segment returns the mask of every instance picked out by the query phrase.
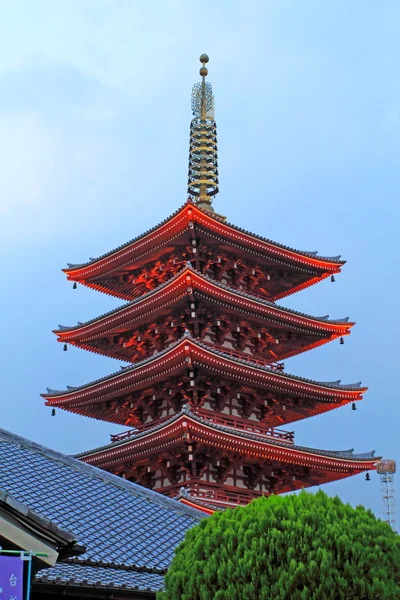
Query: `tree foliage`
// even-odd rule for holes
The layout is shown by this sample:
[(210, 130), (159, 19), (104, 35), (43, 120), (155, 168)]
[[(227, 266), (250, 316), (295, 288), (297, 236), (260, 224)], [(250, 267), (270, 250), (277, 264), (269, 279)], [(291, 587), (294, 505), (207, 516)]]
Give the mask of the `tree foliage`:
[(332, 498), (320, 491), (314, 495), (302, 491), (299, 495), (262, 497), (252, 502), (248, 506), (216, 513), (189, 531), (177, 550), (165, 580), (165, 591), (158, 594), (157, 600), (333, 600), (400, 599), (400, 539), (387, 524), (375, 518), (372, 512), (360, 506), (355, 509), (341, 502), (338, 497)]

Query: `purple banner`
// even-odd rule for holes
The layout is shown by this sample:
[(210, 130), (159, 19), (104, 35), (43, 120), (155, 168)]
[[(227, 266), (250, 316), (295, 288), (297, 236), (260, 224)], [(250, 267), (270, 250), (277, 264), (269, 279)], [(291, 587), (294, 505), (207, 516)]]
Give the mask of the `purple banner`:
[(15, 557), (0, 556), (0, 600), (23, 600), (23, 567), (24, 563), (19, 556)]

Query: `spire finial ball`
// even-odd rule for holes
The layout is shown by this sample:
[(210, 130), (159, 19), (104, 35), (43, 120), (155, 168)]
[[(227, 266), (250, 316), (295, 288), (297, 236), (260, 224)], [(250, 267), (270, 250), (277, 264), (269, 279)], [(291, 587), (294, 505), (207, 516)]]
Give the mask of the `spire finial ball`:
[(208, 70), (207, 68), (203, 66), (203, 68), (202, 66), (199, 72), (202, 77), (206, 77), (208, 74)]
[(200, 57), (200, 62), (204, 64), (203, 65), (209, 62), (209, 58), (207, 54), (202, 54)]

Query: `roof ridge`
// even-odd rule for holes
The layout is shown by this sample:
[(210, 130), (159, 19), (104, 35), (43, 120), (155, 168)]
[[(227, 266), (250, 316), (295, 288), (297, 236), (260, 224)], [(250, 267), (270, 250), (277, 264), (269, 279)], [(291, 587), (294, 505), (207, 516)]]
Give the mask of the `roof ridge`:
[(133, 238), (127, 242), (118, 246), (114, 249), (110, 251), (103, 254), (96, 258), (90, 258), (87, 262), (72, 264), (67, 262), (67, 268), (62, 270), (67, 271), (82, 268), (88, 266), (113, 254), (124, 248), (125, 248), (139, 240), (163, 225), (185, 208), (187, 204), (193, 204), (193, 202), (188, 200), (171, 214), (171, 215), (164, 219), (154, 226), (147, 230), (141, 234)]
[(331, 257), (323, 256), (315, 252), (303, 251), (285, 245), (255, 233), (251, 232), (233, 224), (216, 215), (202, 209), (189, 198), (186, 202), (177, 209), (169, 216), (154, 226), (123, 244), (110, 251), (103, 254), (96, 258), (92, 258), (85, 262), (73, 264), (67, 262), (67, 268), (62, 270), (68, 271), (87, 267), (129, 246), (149, 234), (153, 232), (173, 218), (189, 204), (193, 206), (204, 215), (237, 231), (253, 237), (259, 240), (272, 245), (278, 248), (300, 255), (306, 256), (312, 259), (319, 259), (334, 263), (345, 263), (339, 255)]
[[(107, 380), (127, 372), (131, 370), (134, 370), (141, 366), (154, 360), (165, 354), (176, 347), (185, 340), (189, 336), (185, 334), (181, 338), (166, 348), (158, 352), (153, 355), (135, 363), (128, 364), (122, 369), (121, 367), (118, 371), (114, 371), (110, 374), (87, 383), (80, 386), (66, 386), (67, 389), (63, 390), (54, 390), (51, 388), (46, 388), (46, 390), (51, 390), (44, 394), (40, 395), (45, 397), (49, 395), (62, 395), (69, 392), (68, 387), (72, 387), (76, 390), (83, 389), (89, 386), (91, 386)], [(49, 392), (57, 392), (56, 394), (52, 394)]]
[(251, 232), (233, 224), (227, 221), (226, 220), (226, 225), (237, 231), (256, 238), (260, 240), (284, 250), (300, 255), (307, 256), (313, 259), (320, 259), (328, 261), (333, 263), (338, 262), (344, 263), (346, 262), (341, 260), (341, 255), (331, 257), (320, 255), (317, 253), (299, 250), (281, 243), (277, 242), (258, 234)]
[(285, 311), (292, 314), (314, 320), (315, 321), (324, 321), (328, 323), (345, 323), (349, 322), (349, 317), (346, 317), (338, 319), (329, 319), (329, 315), (318, 317), (292, 309), (262, 297), (256, 296), (247, 292), (238, 289), (213, 279), (207, 275), (200, 272), (191, 266), (191, 270), (203, 278), (221, 288), (238, 294), (239, 295), (247, 298), (267, 305), (278, 310)]
[(233, 433), (237, 436), (264, 442), (274, 446), (314, 453), (320, 455), (337, 458), (355, 458), (359, 460), (371, 460), (374, 456), (375, 451), (354, 454), (354, 449), (346, 451), (336, 451), (317, 449), (312, 448), (275, 440), (266, 439), (265, 437), (236, 429), (228, 426), (219, 424), (195, 414), (188, 408), (184, 406), (180, 411), (168, 419), (153, 427), (133, 435), (131, 437), (108, 444), (77, 455), (75, 456), (88, 456), (94, 453), (111, 448), (127, 445), (130, 441), (138, 439), (159, 430), (168, 425), (178, 420), (184, 415), (196, 421), (215, 428), (229, 433)]
[[(332, 383), (314, 380), (287, 373), (277, 372), (267, 365), (259, 365), (247, 360), (236, 357), (215, 348), (212, 348), (200, 340), (197, 339), (192, 342), (207, 350), (211, 351), (230, 359), (254, 368), (264, 370), (271, 372), (275, 375), (281, 377), (295, 380), (315, 385), (319, 385), (331, 387), (335, 389)], [(336, 389), (354, 388), (357, 384), (342, 384)], [(361, 381), (357, 383), (361, 385)]]
[(285, 312), (296, 316), (306, 318), (318, 322), (324, 322), (328, 324), (354, 324), (354, 322), (350, 322), (348, 317), (344, 317), (337, 319), (329, 319), (329, 315), (325, 315), (321, 317), (314, 316), (310, 314), (301, 312), (294, 309), (283, 306), (260, 296), (257, 296), (213, 279), (206, 274), (199, 271), (188, 262), (175, 275), (168, 280), (162, 283), (153, 289), (113, 309), (84, 322), (79, 322), (75, 325), (71, 326), (67, 326), (59, 324), (57, 329), (54, 330), (55, 333), (69, 331), (73, 331), (88, 326), (117, 313), (122, 312), (126, 309), (140, 303), (141, 301), (148, 300), (152, 295), (156, 295), (163, 289), (181, 277), (186, 271), (190, 271), (203, 279), (219, 288), (256, 302), (263, 304), (279, 311)]
[(139, 431), (128, 438), (121, 440), (117, 440), (95, 448), (86, 452), (81, 452), (74, 455), (75, 458), (79, 459), (79, 457), (88, 456), (90, 453), (99, 451), (100, 450), (119, 446), (129, 442), (130, 439), (136, 438), (143, 437), (148, 434), (163, 428), (166, 425), (168, 425), (179, 419), (183, 415), (193, 414), (191, 412), (186, 410), (182, 408), (181, 410), (160, 423), (155, 425), (152, 427), (143, 431)]
[[(273, 440), (268, 440), (267, 442), (274, 446), (281, 446), (295, 450), (308, 451), (326, 456), (341, 457), (346, 457), (348, 458), (356, 456), (360, 460), (366, 460), (374, 457), (375, 451), (372, 451), (368, 453), (361, 453), (354, 455), (354, 449), (347, 451), (334, 451), (318, 449), (297, 445), (295, 444), (291, 445), (285, 442)], [(216, 423), (210, 422), (197, 415), (193, 414), (190, 410), (184, 411), (184, 414), (193, 418), (198, 421), (212, 426), (219, 429), (230, 431), (234, 431), (239, 434), (250, 439), (256, 439), (266, 441), (260, 436), (242, 431), (236, 432), (236, 430), (225, 425), (220, 425)], [(367, 454), (371, 454), (371, 456), (366, 456)], [(362, 454), (363, 458), (359, 457)]]
[(140, 496), (154, 502), (162, 507), (167, 508), (195, 517), (199, 517), (201, 513), (194, 509), (183, 510), (181, 505), (173, 499), (163, 496), (156, 492), (152, 491), (132, 482), (124, 480), (118, 476), (82, 462), (75, 458), (44, 446), (38, 443), (8, 431), (0, 428), (0, 441), (3, 441), (19, 445), (25, 448), (28, 448), (43, 455), (49, 459), (70, 467), (91, 477), (96, 478), (114, 485), (135, 495)]
[[(248, 360), (233, 356), (214, 347), (206, 344), (198, 339), (194, 339), (190, 336), (189, 332), (185, 332), (181, 338), (166, 348), (159, 352), (152, 355), (152, 356), (131, 365), (127, 365), (126, 369), (122, 370), (121, 369), (103, 377), (80, 386), (73, 386), (75, 390), (82, 390), (89, 387), (110, 379), (135, 370), (148, 363), (156, 360), (174, 349), (185, 340), (189, 340), (195, 345), (209, 352), (214, 353), (228, 359), (245, 365), (252, 368), (268, 372), (280, 377), (314, 385), (328, 387), (333, 389), (350, 390), (366, 390), (367, 388), (361, 387), (362, 381), (355, 384), (341, 384), (337, 387), (331, 382), (326, 382), (305, 378), (300, 376), (287, 373), (276, 372), (270, 365), (259, 365)], [(42, 397), (64, 395), (72, 390), (65, 389), (56, 394), (48, 392), (40, 394)]]
[[(176, 273), (173, 277), (151, 290), (150, 290), (143, 294), (109, 311), (89, 320), (70, 327), (62, 325), (58, 325), (58, 330), (53, 330), (56, 332), (60, 331), (61, 332), (69, 330), (73, 330), (81, 328), (96, 322), (97, 321), (124, 310), (128, 307), (133, 306), (143, 300), (147, 300), (150, 296), (155, 294), (181, 276), (185, 271), (189, 269), (187, 263), (183, 268)], [(195, 270), (190, 265), (190, 270)]]

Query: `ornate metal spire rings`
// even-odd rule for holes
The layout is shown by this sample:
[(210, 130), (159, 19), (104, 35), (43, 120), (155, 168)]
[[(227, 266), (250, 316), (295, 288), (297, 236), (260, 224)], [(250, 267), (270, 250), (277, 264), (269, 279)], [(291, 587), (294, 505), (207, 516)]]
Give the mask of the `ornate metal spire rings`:
[(211, 197), (218, 193), (218, 166), (216, 124), (214, 120), (214, 98), (211, 84), (205, 81), (208, 71), (205, 65), (209, 59), (204, 53), (200, 58), (202, 65), (200, 72), (203, 80), (195, 84), (192, 89), (192, 109), (194, 117), (191, 122), (190, 135), (189, 167), (188, 178), (188, 193), (197, 198), (198, 205), (208, 210), (212, 210), (211, 205)]

